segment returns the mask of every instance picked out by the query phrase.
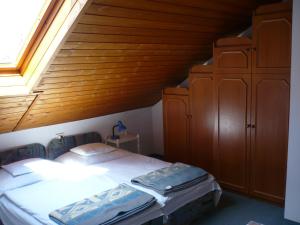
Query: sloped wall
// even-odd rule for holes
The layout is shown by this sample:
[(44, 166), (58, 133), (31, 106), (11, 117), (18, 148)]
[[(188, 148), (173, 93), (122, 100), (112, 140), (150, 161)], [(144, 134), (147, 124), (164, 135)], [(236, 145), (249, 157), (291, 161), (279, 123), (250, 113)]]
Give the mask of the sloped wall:
[[(85, 13), (78, 19), (78, 23), (61, 47), (47, 71), (43, 73), (34, 90), (36, 94), (26, 96), (0, 97), (0, 133), (80, 120), (153, 105), (160, 99), (162, 88), (176, 84), (185, 78), (184, 73), (194, 62), (207, 59), (212, 53), (212, 42), (226, 33), (234, 32), (250, 24), (252, 11), (256, 6), (257, 1), (249, 0), (242, 1), (236, 0), (225, 1), (213, 0), (208, 1), (204, 0), (160, 0), (156, 1), (140, 0), (89, 0), (93, 1)], [(271, 0), (260, 0), (260, 4)]]

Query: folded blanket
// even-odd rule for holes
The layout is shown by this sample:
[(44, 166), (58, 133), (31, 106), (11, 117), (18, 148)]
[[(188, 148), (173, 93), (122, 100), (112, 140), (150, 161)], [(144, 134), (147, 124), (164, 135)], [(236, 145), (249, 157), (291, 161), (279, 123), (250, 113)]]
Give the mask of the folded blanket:
[(132, 187), (125, 184), (121, 184), (117, 187), (78, 202), (71, 204), (60, 209), (54, 211), (49, 214), (49, 217), (54, 221), (60, 225), (110, 225), (125, 219), (151, 206), (155, 203), (156, 199), (151, 195), (136, 189)]
[(200, 183), (208, 178), (208, 173), (204, 170), (200, 168), (185, 164), (181, 163), (175, 163), (168, 167), (156, 170), (145, 175), (140, 176), (133, 179), (131, 181), (133, 184), (145, 187), (151, 189), (164, 196), (177, 191), (183, 190), (196, 184)]

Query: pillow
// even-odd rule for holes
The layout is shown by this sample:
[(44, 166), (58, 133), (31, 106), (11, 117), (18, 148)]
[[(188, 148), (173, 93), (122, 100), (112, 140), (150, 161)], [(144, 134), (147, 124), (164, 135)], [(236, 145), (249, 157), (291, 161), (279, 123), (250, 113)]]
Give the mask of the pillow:
[(106, 153), (90, 156), (82, 156), (78, 154), (72, 152), (68, 152), (62, 155), (55, 159), (55, 161), (66, 164), (72, 164), (72, 163), (85, 165), (89, 165), (106, 162), (114, 160), (132, 155), (134, 153), (131, 153), (127, 151), (119, 149), (115, 149), (117, 150), (107, 153)]
[(108, 153), (114, 151), (116, 148), (113, 147), (102, 143), (89, 143), (91, 144), (87, 144), (75, 147), (75, 148), (70, 149), (71, 152), (78, 154), (82, 156), (89, 156), (101, 154)]
[(0, 169), (0, 196), (5, 192), (13, 189), (18, 188), (35, 183), (36, 183), (43, 180), (44, 179), (40, 176), (34, 173), (30, 173), (28, 174), (22, 175), (15, 177), (13, 176), (9, 173), (2, 169)]
[(43, 161), (45, 159), (35, 158), (29, 158), (31, 159), (27, 159), (15, 162), (10, 164), (0, 166), (5, 170), (5, 171), (9, 173), (13, 176), (18, 176), (26, 174), (31, 173), (33, 172), (31, 168), (27, 165), (30, 163), (39, 161)]

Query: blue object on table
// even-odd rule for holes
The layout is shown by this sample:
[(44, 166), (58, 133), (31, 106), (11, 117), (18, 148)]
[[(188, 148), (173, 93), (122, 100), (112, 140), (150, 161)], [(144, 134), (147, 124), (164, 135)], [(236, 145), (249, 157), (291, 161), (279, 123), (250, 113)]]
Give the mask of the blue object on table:
[(122, 132), (126, 130), (127, 129), (126, 126), (121, 122), (123, 121), (117, 121), (116, 126), (115, 124), (112, 128), (112, 136), (111, 138), (115, 140), (115, 139), (119, 139), (120, 138), (119, 135), (115, 135), (115, 128), (118, 128), (118, 132)]

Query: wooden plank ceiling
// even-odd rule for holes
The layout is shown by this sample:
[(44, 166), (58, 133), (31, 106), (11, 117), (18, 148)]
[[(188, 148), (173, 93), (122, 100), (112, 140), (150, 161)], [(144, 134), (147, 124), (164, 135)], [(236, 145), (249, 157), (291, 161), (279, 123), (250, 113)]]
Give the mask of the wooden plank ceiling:
[(160, 99), (162, 87), (176, 84), (185, 78), (187, 68), (197, 61), (201, 61), (210, 57), (212, 53), (212, 43), (217, 38), (245, 28), (250, 24), (252, 12), (256, 6), (255, 1), (225, 0), (129, 0), (94, 0), (90, 6), (80, 19), (76, 27), (71, 33), (51, 64), (34, 90), (41, 93), (26, 96), (0, 97), (0, 132), (8, 132), (21, 129), (36, 127), (94, 117), (107, 114), (153, 105)]

